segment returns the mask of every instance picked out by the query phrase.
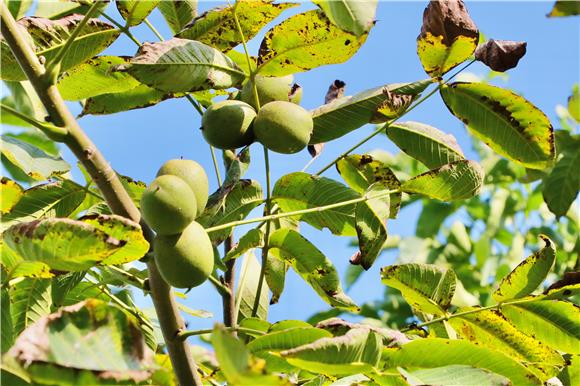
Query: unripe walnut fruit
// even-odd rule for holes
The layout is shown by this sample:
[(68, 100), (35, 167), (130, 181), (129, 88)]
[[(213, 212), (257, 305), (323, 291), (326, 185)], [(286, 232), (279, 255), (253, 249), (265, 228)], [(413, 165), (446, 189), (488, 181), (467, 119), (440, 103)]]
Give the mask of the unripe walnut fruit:
[(205, 112), (202, 118), (202, 128), (203, 136), (210, 145), (220, 149), (234, 149), (251, 144), (254, 140), (254, 134), (252, 128), (253, 121), (256, 116), (255, 110), (249, 105), (241, 101), (231, 100), (225, 100), (212, 105)]
[(204, 211), (208, 199), (209, 191), (209, 185), (207, 176), (202, 166), (198, 163), (192, 160), (176, 159), (168, 161), (162, 165), (157, 174), (158, 177), (164, 175), (172, 175), (180, 178), (186, 182), (192, 190), (196, 198), (197, 210), (197, 217)]
[(172, 175), (164, 175), (156, 178), (142, 194), (140, 205), (142, 214), (146, 223), (159, 234), (164, 235), (170, 235), (179, 233), (188, 226), (191, 221), (197, 216), (197, 205), (194, 193), (187, 183), (180, 178)]
[(154, 254), (157, 267), (161, 275), (167, 283), (174, 287), (181, 288), (188, 288), (195, 287), (203, 283), (213, 271), (214, 263), (214, 253), (212, 244), (210, 239), (204, 228), (193, 220), (180, 234), (168, 236), (158, 235), (154, 241)]
[(313, 120), (310, 112), (299, 106), (289, 102), (279, 101), (275, 101), (262, 106), (254, 123), (254, 131), (257, 139), (270, 150), (280, 153), (290, 154), (295, 153), (305, 148), (309, 141), (313, 130)]
[[(299, 104), (302, 97), (302, 88), (296, 84), (293, 84), (293, 75), (289, 75), (282, 77), (269, 77), (258, 75), (256, 75), (255, 82), (260, 103), (261, 107), (262, 106), (273, 101), (285, 101)], [(241, 100), (249, 104), (255, 108), (255, 98), (253, 90), (254, 81), (248, 80), (245, 84), (241, 92)]]

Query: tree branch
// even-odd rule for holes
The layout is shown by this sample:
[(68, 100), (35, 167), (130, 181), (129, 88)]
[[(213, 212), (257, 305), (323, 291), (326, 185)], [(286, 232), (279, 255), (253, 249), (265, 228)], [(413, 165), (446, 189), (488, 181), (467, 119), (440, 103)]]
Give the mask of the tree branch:
[[(140, 214), (115, 172), (94, 144), (81, 128), (67, 107), (56, 86), (46, 79), (46, 70), (30, 46), (20, 34), (16, 22), (10, 13), (5, 2), (0, 2), (1, 32), (19, 64), (34, 88), (54, 124), (67, 129), (67, 134), (62, 140), (83, 165), (100, 190), (113, 213), (126, 217), (138, 222), (140, 218)], [(176, 337), (184, 327), (184, 323), (180, 315), (168, 284), (162, 279), (153, 260), (148, 261), (151, 294), (171, 361), (178, 380), (181, 385), (202, 385), (198, 373), (187, 344)], [(152, 231), (142, 223), (144, 234), (148, 240), (152, 240)]]

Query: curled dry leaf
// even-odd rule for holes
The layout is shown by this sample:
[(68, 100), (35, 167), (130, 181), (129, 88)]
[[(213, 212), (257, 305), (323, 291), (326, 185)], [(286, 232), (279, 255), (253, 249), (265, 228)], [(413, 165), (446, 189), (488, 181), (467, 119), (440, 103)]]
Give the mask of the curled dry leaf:
[(477, 60), (482, 62), (495, 71), (503, 72), (516, 67), (519, 61), (526, 53), (526, 49), (527, 43), (522, 41), (521, 42), (502, 40), (497, 40), (491, 39), (481, 45), (479, 45), (475, 52), (475, 57)]
[[(337, 79), (330, 86), (325, 96), (325, 104), (329, 103), (336, 99), (343, 97), (345, 91), (346, 83), (342, 81)], [(308, 145), (308, 151), (313, 158), (314, 158), (321, 154), (325, 143), (319, 143), (312, 145)]]

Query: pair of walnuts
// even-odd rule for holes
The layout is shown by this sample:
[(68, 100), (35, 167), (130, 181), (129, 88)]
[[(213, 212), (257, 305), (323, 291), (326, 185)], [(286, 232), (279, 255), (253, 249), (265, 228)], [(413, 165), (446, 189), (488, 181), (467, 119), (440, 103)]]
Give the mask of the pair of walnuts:
[[(289, 154), (295, 153), (306, 147), (312, 134), (313, 126), (313, 121), (310, 113), (298, 105), (301, 99), (302, 91), (300, 87), (293, 83), (293, 75), (282, 77), (268, 77), (258, 76), (253, 80), (248, 81), (234, 99), (216, 103), (207, 109), (202, 118), (202, 129), (203, 135), (207, 142), (216, 148), (225, 149), (233, 149), (248, 145), (257, 140), (267, 148), (278, 153)], [(258, 98), (262, 105), (257, 114), (255, 108), (254, 81), (256, 87)]]

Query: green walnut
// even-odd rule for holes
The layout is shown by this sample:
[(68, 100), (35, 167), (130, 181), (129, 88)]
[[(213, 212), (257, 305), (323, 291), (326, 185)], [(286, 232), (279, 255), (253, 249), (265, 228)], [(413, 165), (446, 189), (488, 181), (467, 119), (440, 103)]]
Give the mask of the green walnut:
[(157, 174), (158, 177), (164, 175), (172, 175), (180, 178), (188, 184), (195, 196), (197, 207), (197, 217), (204, 211), (208, 199), (209, 191), (209, 185), (207, 176), (202, 166), (198, 163), (192, 160), (176, 159), (168, 161), (162, 165)]
[(254, 131), (257, 139), (270, 150), (280, 153), (289, 154), (295, 153), (305, 148), (309, 141), (313, 130), (313, 120), (310, 112), (295, 104), (283, 101), (274, 101), (263, 106), (254, 122)]
[(213, 271), (214, 263), (214, 253), (212, 244), (208, 235), (204, 229), (199, 223), (192, 221), (180, 234), (167, 236), (159, 235), (154, 239), (154, 255), (156, 264), (161, 275), (167, 283), (174, 287), (181, 288), (190, 288), (195, 287), (203, 283)]
[(256, 116), (255, 110), (249, 105), (241, 101), (231, 100), (225, 100), (212, 105), (205, 112), (202, 118), (202, 128), (203, 136), (210, 145), (220, 149), (234, 149), (251, 144), (254, 140), (254, 134), (252, 128), (253, 121)]
[[(302, 88), (293, 82), (293, 75), (289, 75), (282, 77), (269, 77), (258, 75), (255, 78), (255, 82), (261, 106), (262, 106), (273, 101), (285, 101), (299, 104), (302, 97)], [(253, 91), (253, 82), (249, 79), (245, 84), (241, 92), (241, 100), (251, 105), (255, 108), (255, 97)]]
[(142, 214), (146, 223), (160, 235), (170, 235), (179, 233), (184, 230), (197, 215), (197, 205), (194, 192), (184, 180), (176, 176), (170, 175), (163, 175), (156, 178), (142, 194), (140, 205)]

